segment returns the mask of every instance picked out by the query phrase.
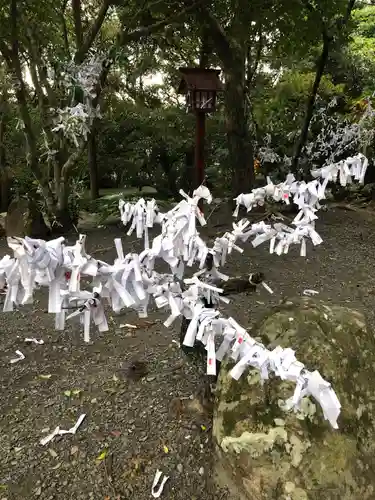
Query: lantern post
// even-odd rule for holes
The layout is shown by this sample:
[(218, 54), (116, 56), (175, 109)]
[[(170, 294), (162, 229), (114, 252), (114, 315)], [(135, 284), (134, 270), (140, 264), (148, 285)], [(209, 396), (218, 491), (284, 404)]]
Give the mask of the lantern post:
[(219, 78), (220, 70), (213, 69), (193, 68), (179, 68), (182, 77), (177, 93), (186, 95), (186, 100), (187, 110), (195, 114), (196, 118), (195, 151), (195, 161), (194, 190), (204, 182), (205, 176), (205, 130), (206, 114), (215, 111), (217, 92), (223, 91), (223, 85)]

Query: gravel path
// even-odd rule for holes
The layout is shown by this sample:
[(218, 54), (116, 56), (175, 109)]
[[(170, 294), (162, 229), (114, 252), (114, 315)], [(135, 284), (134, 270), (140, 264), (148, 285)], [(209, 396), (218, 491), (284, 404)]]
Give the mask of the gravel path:
[[(145, 500), (150, 498), (151, 484), (157, 468), (170, 476), (161, 499), (218, 500), (225, 498), (225, 492), (215, 491), (212, 480), (213, 458), (210, 438), (211, 410), (209, 403), (202, 395), (202, 369), (184, 356), (173, 340), (178, 340), (178, 328), (167, 330), (159, 320), (165, 316), (152, 311), (147, 321), (138, 319), (131, 311), (116, 317), (109, 313), (110, 331), (104, 334), (93, 333), (93, 345), (84, 345), (80, 325), (73, 321), (63, 333), (54, 331), (53, 316), (46, 313), (46, 296), (43, 292), (37, 296), (34, 304), (14, 313), (1, 314), (0, 331), (2, 338), (0, 373), (1, 393), (0, 432), (0, 500), (41, 499)], [(317, 290), (322, 298), (339, 303), (348, 303), (365, 311), (372, 325), (374, 318), (374, 291), (373, 240), (375, 216), (335, 209), (321, 214), (318, 229), (325, 243), (315, 249), (308, 248), (308, 259), (299, 258), (297, 249), (293, 248), (288, 256), (269, 256), (266, 245), (255, 250), (248, 244), (243, 258), (232, 257), (226, 269), (229, 275), (264, 270), (267, 282), (276, 292), (271, 296), (261, 288), (255, 296), (239, 295), (224, 309), (246, 327), (250, 327), (265, 310), (283, 296), (300, 294), (306, 287)], [(113, 227), (88, 233), (89, 250), (110, 247), (114, 237), (124, 236), (123, 230)], [(39, 440), (58, 425), (65, 429), (72, 427), (81, 413), (88, 415), (75, 435), (60, 436), (44, 447), (40, 445)], [(208, 231), (212, 237), (225, 230), (231, 222), (225, 210), (212, 214)], [(129, 368), (135, 360), (147, 371), (140, 379), (129, 376)], [(18, 348), (25, 354), (25, 360), (11, 365), (10, 360)], [(25, 345), (26, 336), (44, 340), (44, 345)], [(114, 258), (114, 250), (96, 254), (108, 262)], [(0, 257), (7, 252), (4, 239), (0, 246)], [(126, 323), (137, 325), (137, 330), (119, 326)], [(225, 220), (223, 228), (216, 227)]]

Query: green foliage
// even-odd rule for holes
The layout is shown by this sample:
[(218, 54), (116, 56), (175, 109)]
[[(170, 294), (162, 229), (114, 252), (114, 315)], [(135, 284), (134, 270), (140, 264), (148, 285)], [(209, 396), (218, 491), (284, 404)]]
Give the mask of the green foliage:
[[(245, 54), (243, 63), (248, 86), (243, 95), (247, 111), (245, 117), (253, 140), (258, 148), (270, 148), (279, 158), (278, 162), (268, 164), (269, 170), (285, 168), (284, 157), (291, 157), (304, 119), (307, 101), (315, 76), (315, 62), (321, 50), (323, 24), (334, 38), (329, 63), (318, 92), (318, 105), (324, 107), (336, 96), (344, 103), (344, 109), (334, 109), (339, 120), (348, 112), (353, 100), (373, 92), (375, 75), (375, 5), (359, 5), (352, 15), (351, 32), (339, 33), (338, 26), (348, 4), (347, 0), (253, 0), (215, 0), (206, 7), (224, 33), (235, 53)], [(187, 114), (175, 92), (180, 76), (178, 70), (179, 66), (194, 66), (201, 59), (203, 47), (208, 51), (208, 65), (225, 69), (218, 42), (207, 29), (207, 19), (198, 12), (173, 22), (163, 30), (125, 44), (117, 53), (101, 102), (102, 120), (98, 127), (98, 163), (101, 188), (135, 189), (147, 185), (156, 186), (159, 197), (169, 198), (175, 196), (180, 187), (189, 188), (187, 178), (191, 171), (195, 124), (193, 114)], [(45, 68), (59, 107), (69, 104), (72, 97), (61, 86), (61, 75), (66, 63), (71, 60), (77, 47), (71, 1), (67, 3), (64, 11), (52, 0), (44, 2), (17, 0), (20, 12), (19, 29), (19, 44), (24, 64), (36, 66), (38, 75)], [(168, 2), (144, 2), (116, 0), (110, 9), (91, 49), (92, 54), (104, 54), (111, 50), (118, 34), (151, 25), (181, 11), (187, 2), (180, 0)], [(237, 159), (229, 157), (226, 136), (228, 111), (219, 99), (217, 112), (207, 118), (206, 155), (206, 172), (218, 195), (228, 191)], [(12, 94), (5, 143), (7, 161), (14, 179), (13, 189), (22, 195), (28, 192), (28, 186), (35, 181), (35, 176), (28, 170), (24, 134), (17, 126), (17, 107)], [(27, 105), (35, 131), (40, 166), (47, 181), (53, 186), (51, 163), (45, 153), (43, 129), (48, 129), (51, 103), (44, 88), (45, 106), (40, 106), (35, 87), (27, 76)], [(83, 191), (89, 187), (87, 154), (85, 152), (71, 172), (69, 207), (72, 217), (76, 220)], [(98, 0), (88, 0), (82, 10), (82, 21), (85, 34), (92, 24), (102, 3)], [(10, 45), (9, 1), (0, 0), (0, 23), (3, 39)], [(118, 198), (102, 199), (100, 211), (106, 214), (117, 209)], [(13, 77), (0, 59), (0, 73), (4, 72), (13, 86)], [(311, 127), (309, 140), (313, 140), (319, 132), (316, 123)], [(150, 77), (163, 76), (162, 83), (150, 84)], [(60, 145), (64, 154), (73, 152), (71, 146)], [(361, 119), (353, 112), (351, 120)]]
[[(183, 178), (186, 172), (186, 157), (191, 151), (193, 146), (195, 121), (193, 114), (187, 114), (183, 108), (172, 106), (151, 109), (128, 101), (116, 102), (115, 107), (108, 118), (104, 119), (99, 137), (98, 159), (102, 187), (117, 187), (121, 188), (147, 186), (155, 186), (161, 195), (174, 196), (183, 182)], [(206, 142), (207, 150), (207, 169), (212, 179), (220, 178), (220, 166), (225, 165), (227, 152), (223, 140), (224, 130), (222, 122), (219, 117), (208, 117)]]
[(368, 5), (360, 9), (356, 9), (353, 13), (353, 22), (355, 27), (353, 33), (348, 52), (356, 67), (359, 71), (362, 79), (362, 94), (371, 94), (375, 89), (374, 81), (375, 75), (375, 5)]
[[(315, 73), (303, 73), (296, 71), (286, 71), (275, 85), (268, 88), (266, 92), (262, 95), (262, 100), (257, 100), (254, 104), (254, 112), (259, 129), (260, 136), (265, 137), (268, 133), (271, 137), (271, 147), (281, 158), (285, 155), (290, 157), (292, 156), (296, 135), (299, 131), (303, 122), (307, 98), (313, 83), (315, 77)], [(325, 76), (322, 80), (319, 91), (319, 100), (322, 105), (326, 105), (331, 101), (333, 97), (339, 97), (343, 95), (343, 85), (334, 85), (329, 77)]]

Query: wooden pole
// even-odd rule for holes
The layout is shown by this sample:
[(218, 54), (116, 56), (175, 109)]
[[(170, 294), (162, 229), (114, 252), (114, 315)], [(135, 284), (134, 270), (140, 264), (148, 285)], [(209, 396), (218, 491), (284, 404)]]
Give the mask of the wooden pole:
[[(205, 112), (197, 110), (196, 113), (196, 130), (195, 153), (195, 176), (194, 189), (198, 188), (203, 182), (205, 177), (204, 168), (204, 160), (205, 138)], [(203, 214), (203, 203), (201, 199), (198, 205)]]
[(205, 138), (205, 112), (197, 111), (196, 114), (196, 131), (195, 154), (195, 189), (199, 187), (203, 183), (205, 175), (204, 172), (204, 160)]

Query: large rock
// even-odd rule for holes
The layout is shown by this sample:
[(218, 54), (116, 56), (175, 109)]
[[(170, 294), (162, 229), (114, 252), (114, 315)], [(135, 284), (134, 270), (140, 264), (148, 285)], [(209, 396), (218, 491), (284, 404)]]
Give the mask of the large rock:
[(11, 237), (9, 236), (23, 237), (27, 235), (36, 238), (47, 239), (50, 234), (50, 230), (47, 226), (41, 213), (38, 208), (36, 203), (30, 200), (23, 198), (15, 198), (9, 205), (5, 223), (6, 236)]
[(277, 345), (294, 348), (298, 360), (311, 370), (317, 369), (325, 379), (331, 382), (342, 405), (342, 412), (339, 418), (339, 430), (335, 430), (324, 420), (320, 406), (304, 397), (301, 413), (284, 412), (282, 402), (293, 394), (294, 384), (273, 377), (261, 387), (258, 371), (253, 370), (244, 374), (239, 381), (232, 380), (228, 372), (232, 365), (224, 364), (219, 379), (213, 430), (220, 483), (229, 484), (233, 499), (260, 500), (282, 499), (287, 500), (336, 500), (375, 499), (375, 444), (374, 421), (375, 393), (375, 344), (373, 333), (367, 329), (363, 314), (345, 307), (334, 306), (308, 297), (286, 302), (271, 312), (255, 330), (263, 343), (272, 349)]
[(0, 213), (0, 237), (5, 236), (6, 234), (6, 229), (5, 231), (6, 223), (6, 216), (7, 216), (6, 212), (4, 213)]

